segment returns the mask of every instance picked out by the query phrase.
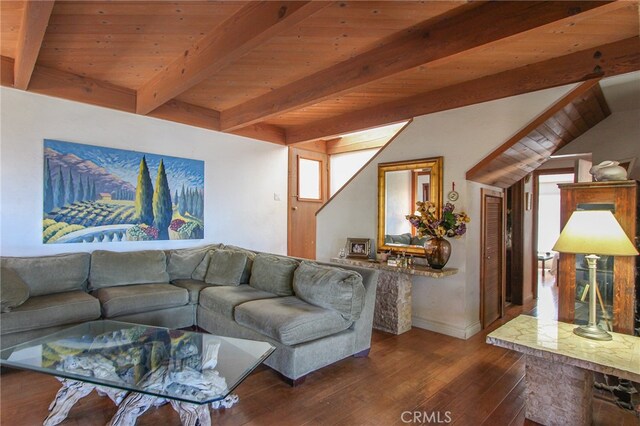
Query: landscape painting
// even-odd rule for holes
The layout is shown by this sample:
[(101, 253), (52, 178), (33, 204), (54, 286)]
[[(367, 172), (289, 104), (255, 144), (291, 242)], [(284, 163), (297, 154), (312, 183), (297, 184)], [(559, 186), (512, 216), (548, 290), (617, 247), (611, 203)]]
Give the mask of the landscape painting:
[(43, 216), (43, 244), (65, 243), (204, 239), (204, 161), (45, 139), (44, 145)]

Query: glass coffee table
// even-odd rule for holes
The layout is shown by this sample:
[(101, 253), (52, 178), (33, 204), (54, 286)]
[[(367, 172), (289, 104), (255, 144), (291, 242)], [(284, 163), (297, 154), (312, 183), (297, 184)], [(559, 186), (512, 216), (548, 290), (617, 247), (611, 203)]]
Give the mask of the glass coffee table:
[(108, 425), (133, 425), (138, 417), (151, 407), (169, 403), (179, 414), (183, 425), (211, 425), (210, 408), (230, 407), (238, 401), (238, 397), (230, 392), (276, 349), (270, 343), (217, 336), (208, 334), (104, 320), (85, 323), (38, 339), (2, 350), (0, 356), (0, 365), (53, 375), (63, 383), (49, 409), (50, 413), (43, 424), (47, 426), (56, 425), (64, 420), (75, 403), (94, 390), (112, 400), (119, 408)]

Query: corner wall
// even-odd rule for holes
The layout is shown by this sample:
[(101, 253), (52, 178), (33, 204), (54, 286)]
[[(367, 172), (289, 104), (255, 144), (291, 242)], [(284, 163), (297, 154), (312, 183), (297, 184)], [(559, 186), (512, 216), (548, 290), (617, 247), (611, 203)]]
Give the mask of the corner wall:
[[(287, 213), (285, 201), (274, 201), (274, 192), (286, 201), (287, 188), (287, 148), (278, 145), (161, 120), (2, 87), (0, 91), (0, 253), (4, 256), (38, 255), (101, 249), (119, 251), (178, 248), (221, 242), (274, 253), (286, 254), (287, 228)], [(205, 161), (205, 240), (68, 244), (42, 244), (43, 142), (44, 138), (197, 159)]]
[(377, 167), (379, 163), (444, 156), (443, 186), (445, 198), (454, 181), (461, 198), (455, 203), (457, 210), (464, 210), (472, 218), (464, 238), (451, 240), (453, 253), (448, 266), (460, 269), (457, 275), (441, 279), (413, 277), (413, 325), (460, 338), (467, 338), (480, 331), (479, 312), (480, 221), (481, 202), (479, 189), (486, 186), (465, 180), (466, 171), (491, 152), (571, 89), (571, 85), (418, 117), (366, 167), (317, 215), (317, 259), (323, 261), (336, 256), (348, 237), (377, 238)]

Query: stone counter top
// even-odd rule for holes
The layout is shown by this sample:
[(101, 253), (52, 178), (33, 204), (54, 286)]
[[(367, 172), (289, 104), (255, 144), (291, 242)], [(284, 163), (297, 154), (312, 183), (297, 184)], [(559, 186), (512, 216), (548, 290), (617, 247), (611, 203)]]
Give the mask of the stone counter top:
[(434, 269), (419, 265), (415, 265), (411, 268), (403, 268), (389, 265), (377, 261), (365, 259), (339, 258), (330, 258), (331, 262), (348, 265), (374, 269), (405, 274), (409, 275), (422, 276), (434, 278), (442, 278), (457, 274), (458, 269), (454, 268), (444, 268), (441, 270)]
[(548, 360), (555, 363), (562, 363), (589, 370), (617, 376), (635, 381), (640, 383), (640, 337), (617, 333), (612, 333), (612, 341), (599, 341), (583, 338), (574, 334), (573, 330), (577, 325), (550, 320), (540, 319), (525, 315), (521, 315), (487, 335), (487, 343)]

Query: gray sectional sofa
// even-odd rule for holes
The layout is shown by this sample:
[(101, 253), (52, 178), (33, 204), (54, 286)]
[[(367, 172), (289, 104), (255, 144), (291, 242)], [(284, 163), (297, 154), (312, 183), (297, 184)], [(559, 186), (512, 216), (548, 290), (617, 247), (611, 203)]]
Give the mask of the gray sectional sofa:
[(264, 362), (295, 384), (301, 382), (308, 373), (349, 356), (367, 355), (370, 346), (377, 277), (377, 271), (345, 266), (338, 267), (306, 260), (251, 251), (238, 247), (216, 244), (204, 247), (163, 251), (153, 250), (121, 253), (99, 250), (93, 252), (34, 257), (2, 257), (2, 312), (0, 316), (0, 347), (5, 348), (80, 323), (101, 318), (173, 328), (197, 327), (211, 334), (267, 341), (278, 349)]

